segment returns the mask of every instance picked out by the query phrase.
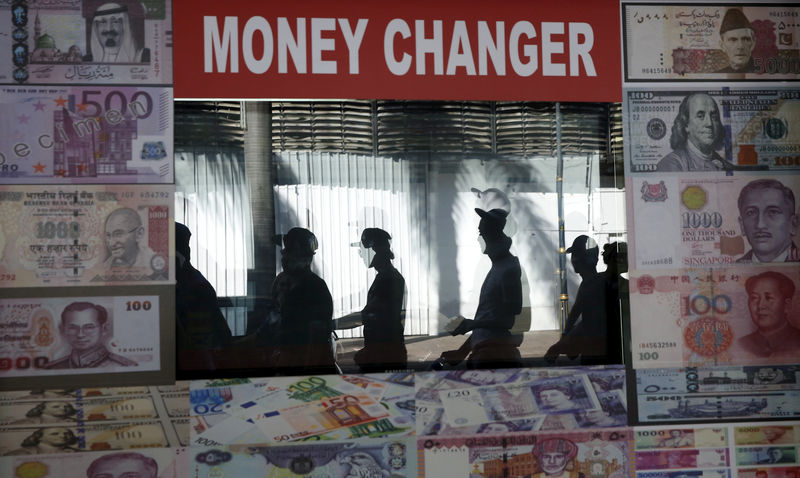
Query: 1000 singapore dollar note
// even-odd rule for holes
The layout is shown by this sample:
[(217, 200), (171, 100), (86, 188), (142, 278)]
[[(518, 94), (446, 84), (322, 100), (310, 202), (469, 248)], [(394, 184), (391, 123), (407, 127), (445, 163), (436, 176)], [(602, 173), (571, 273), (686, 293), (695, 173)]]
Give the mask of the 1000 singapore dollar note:
[[(60, 374), (78, 374), (149, 371), (160, 370), (160, 357), (159, 296), (100, 296), (96, 297), (76, 297), (0, 299), (0, 326), (4, 332), (4, 339), (0, 344), (0, 378), (50, 376)], [(102, 323), (92, 319), (96, 316), (106, 318)], [(68, 324), (61, 321), (64, 315), (69, 316)]]
[(414, 439), (398, 440), (374, 439), (366, 442), (340, 442), (295, 444), (279, 446), (235, 445), (220, 447), (206, 447), (193, 446), (191, 450), (193, 461), (196, 465), (196, 477), (207, 478), (222, 476), (301, 476), (335, 478), (368, 477), (403, 478), (411, 475), (414, 470)]
[[(574, 430), (570, 431), (446, 437), (419, 437), (417, 443), (420, 477), (459, 477), (482, 476), (488, 477), (521, 476), (545, 476), (545, 465), (548, 472), (564, 472), (566, 466), (570, 466), (570, 473), (588, 476), (627, 477), (633, 474), (631, 434), (628, 428), (600, 429), (582, 431)], [(545, 454), (553, 454), (550, 450), (573, 457), (571, 460), (563, 460), (556, 465), (549, 463), (542, 465)]]
[(651, 80), (685, 81), (708, 80), (763, 80), (796, 79), (800, 71), (800, 29), (795, 21), (800, 13), (797, 4), (734, 5), (693, 3), (679, 4), (649, 4), (623, 3), (623, 9), (626, 81)]
[(129, 84), (133, 83), (172, 84), (172, 24), (171, 4), (170, 0), (144, 0), (140, 2), (125, 2), (120, 5), (109, 2), (88, 3), (71, 0), (19, 0), (0, 4), (0, 30), (9, 33), (0, 36), (0, 84)]
[(790, 194), (800, 198), (800, 176), (775, 175), (714, 177), (702, 176), (677, 177), (661, 174), (629, 179), (628, 183), (631, 208), (631, 223), (635, 225), (633, 239), (629, 245), (629, 257), (635, 258), (634, 267), (638, 269), (662, 269), (720, 267), (771, 262), (799, 261), (800, 255), (792, 239), (800, 232), (791, 219), (794, 212), (784, 198)]
[[(800, 166), (800, 135), (793, 126), (800, 120), (800, 90), (777, 88), (762, 89), (698, 88), (677, 90), (625, 89), (623, 96), (624, 139), (628, 147), (625, 151), (627, 171), (635, 173), (702, 171), (797, 170)], [(689, 113), (704, 113), (704, 118), (689, 125)]]
[(0, 184), (164, 183), (173, 183), (173, 105), (171, 88), (118, 86), (112, 87), (49, 87), (17, 86), (13, 87), (0, 87), (0, 136), (8, 139), (0, 148)]
[[(767, 267), (732, 267), (721, 269), (683, 269), (652, 274), (639, 271), (631, 272), (630, 297), (632, 315), (640, 318), (631, 323), (631, 349), (634, 368), (709, 367), (732, 365), (772, 366), (796, 363), (800, 326), (797, 306), (788, 298), (779, 302), (773, 310), (761, 310), (757, 304), (759, 299), (763, 305), (768, 296), (777, 299), (784, 289), (800, 287), (800, 269), (786, 265), (775, 265)], [(759, 291), (751, 298), (746, 287), (748, 280), (751, 287)]]
[(173, 217), (174, 200), (171, 186), (0, 186), (0, 287), (14, 287), (169, 283), (174, 277), (172, 250), (174, 246)]
[[(58, 478), (71, 478), (93, 476), (99, 477), (116, 476), (149, 476), (161, 478), (183, 478), (191, 475), (189, 456), (189, 450), (182, 448), (150, 448), (125, 451), (97, 451), (90, 453), (67, 453), (30, 456), (16, 456), (0, 457), (0, 475), (10, 478), (30, 478), (37, 477)], [(141, 475), (141, 470), (151, 471), (153, 475)]]

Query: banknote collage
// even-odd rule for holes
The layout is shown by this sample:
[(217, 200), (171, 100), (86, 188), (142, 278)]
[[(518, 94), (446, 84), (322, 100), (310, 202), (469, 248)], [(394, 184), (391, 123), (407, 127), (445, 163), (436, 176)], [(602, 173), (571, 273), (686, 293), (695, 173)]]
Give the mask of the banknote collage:
[(799, 5), (786, 3), (732, 4), (622, 2), (624, 73), (623, 108), (629, 247), (631, 320), (629, 358), (634, 371), (637, 400), (631, 406), (634, 421), (643, 424), (798, 418), (800, 391), (796, 378), (800, 337), (800, 253), (796, 239), (800, 226), (797, 197), (800, 193), (800, 138), (795, 131), (800, 121), (800, 42)]
[(0, 389), (70, 386), (78, 375), (81, 385), (139, 385), (174, 381), (174, 190), (172, 42), (172, 8), (170, 0), (83, 0), (9, 0), (0, 4), (0, 124), (0, 270), (0, 329), (6, 333), (0, 345)]

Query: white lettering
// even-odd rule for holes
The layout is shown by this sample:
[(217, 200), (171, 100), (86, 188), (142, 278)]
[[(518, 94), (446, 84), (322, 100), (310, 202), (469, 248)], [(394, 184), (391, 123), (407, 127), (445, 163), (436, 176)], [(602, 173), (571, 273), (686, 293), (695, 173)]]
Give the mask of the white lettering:
[(349, 74), (359, 74), (359, 49), (364, 36), (368, 21), (367, 19), (359, 19), (354, 33), (352, 30), (348, 19), (344, 18), (340, 18), (338, 21), (344, 37), (349, 53)]
[(399, 33), (404, 40), (411, 36), (411, 32), (407, 23), (401, 19), (392, 19), (387, 26), (384, 36), (384, 56), (387, 66), (392, 74), (399, 76), (405, 75), (408, 71), (412, 61), (412, 56), (404, 52), (400, 61), (397, 61), (394, 52), (394, 38)]
[(336, 27), (335, 19), (331, 18), (311, 18), (311, 25), (312, 73), (329, 74), (337, 74), (337, 65), (335, 61), (327, 60), (322, 60), (322, 51), (335, 51), (335, 40), (331, 38), (322, 38), (322, 31), (334, 31)]
[(509, 38), (509, 54), (512, 67), (517, 74), (524, 77), (532, 75), (538, 68), (538, 55), (536, 45), (527, 44), (523, 46), (523, 54), (529, 61), (523, 64), (519, 54), (519, 44), (520, 38), (523, 34), (529, 39), (536, 38), (536, 31), (533, 25), (527, 21), (518, 21), (512, 28)]
[[(593, 46), (594, 37), (592, 27), (587, 23), (582, 23), (570, 22), (569, 27), (570, 63), (570, 76), (580, 76), (580, 70), (579, 57), (582, 62), (588, 76), (597, 76), (597, 75), (590, 52)], [(583, 36), (584, 42), (579, 42), (579, 36)]]
[(425, 73), (426, 54), (433, 54), (434, 58), (434, 75), (442, 75), (444, 70), (443, 53), (442, 26), (442, 20), (433, 20), (433, 38), (425, 38), (425, 24), (424, 20), (415, 20), (415, 38), (416, 50), (415, 54), (416, 62), (416, 73), (423, 76)]
[[(264, 17), (258, 16), (254, 16), (248, 20), (243, 30), (242, 47), (242, 52), (245, 63), (250, 71), (257, 74), (262, 74), (268, 70), (273, 57), (273, 44), (272, 31), (268, 22)], [(253, 48), (254, 36), (256, 32), (260, 32), (263, 40), (263, 53), (261, 59), (256, 59), (254, 55)]]
[(493, 38), (486, 21), (478, 21), (478, 71), (479, 75), (484, 76), (488, 75), (488, 69), (487, 54), (491, 61), (498, 76), (504, 76), (506, 71), (505, 66), (505, 57), (504, 22), (500, 21), (496, 22), (496, 42)]
[(217, 18), (213, 16), (204, 16), (204, 72), (209, 73), (213, 71), (213, 61), (212, 57), (216, 56), (216, 62), (217, 72), (225, 73), (228, 61), (228, 56), (230, 53), (231, 65), (231, 73), (238, 73), (238, 28), (237, 17), (225, 17), (222, 35), (221, 36), (218, 27)]
[(564, 45), (563, 41), (553, 41), (550, 35), (560, 35), (564, 33), (564, 26), (563, 22), (542, 22), (542, 72), (543, 76), (566, 76), (566, 65), (562, 63), (552, 63), (551, 58), (551, 54), (564, 54)]
[(447, 75), (455, 75), (457, 67), (465, 67), (468, 75), (474, 76), (476, 72), (465, 21), (456, 21), (454, 24), (454, 30), (452, 35), (447, 68)]
[(286, 17), (278, 17), (278, 33), (277, 38), (278, 60), (278, 73), (287, 73), (288, 69), (287, 52), (291, 54), (292, 60), (298, 73), (302, 74), (306, 74), (306, 45), (305, 41), (306, 35), (305, 22), (305, 18), (297, 18), (297, 35), (295, 38)]

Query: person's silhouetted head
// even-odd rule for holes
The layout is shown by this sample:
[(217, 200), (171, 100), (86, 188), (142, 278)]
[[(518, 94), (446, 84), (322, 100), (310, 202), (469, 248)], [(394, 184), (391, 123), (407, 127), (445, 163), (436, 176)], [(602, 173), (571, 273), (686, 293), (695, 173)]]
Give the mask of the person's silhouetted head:
[(286, 270), (309, 269), (314, 255), (319, 246), (316, 236), (310, 230), (303, 228), (296, 227), (289, 230), (282, 238), (281, 261), (282, 265)]
[(394, 255), (391, 250), (391, 235), (386, 231), (379, 228), (367, 228), (362, 231), (360, 244), (365, 250), (372, 249), (376, 256), (367, 262), (369, 267), (375, 267), (378, 263), (382, 263), (394, 259)]
[(175, 225), (175, 248), (176, 254), (181, 254), (186, 262), (190, 262), (190, 239), (192, 234), (188, 227), (183, 224), (176, 222)]
[(479, 215), (481, 219), (478, 227), (480, 236), (487, 242), (490, 242), (498, 239), (503, 236), (503, 230), (505, 226), (508, 212), (502, 209), (497, 208), (486, 211), (479, 208), (475, 208), (475, 212)]
[(599, 248), (597, 244), (590, 236), (583, 235), (576, 237), (571, 246), (565, 252), (571, 254), (570, 260), (576, 272), (580, 274), (587, 271), (594, 271), (599, 259)]

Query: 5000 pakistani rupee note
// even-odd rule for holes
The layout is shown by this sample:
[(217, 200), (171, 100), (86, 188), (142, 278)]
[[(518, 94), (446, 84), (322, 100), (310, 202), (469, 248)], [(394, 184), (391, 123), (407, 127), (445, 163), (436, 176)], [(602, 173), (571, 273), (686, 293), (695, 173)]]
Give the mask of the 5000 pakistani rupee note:
[[(684, 269), (653, 276), (642, 272), (631, 272), (630, 297), (632, 315), (642, 318), (631, 323), (633, 368), (685, 367), (689, 366), (708, 367), (731, 365), (759, 365), (764, 367), (785, 364), (794, 364), (797, 360), (797, 345), (800, 340), (800, 326), (797, 302), (784, 297), (773, 309), (762, 310), (767, 297), (781, 297), (789, 287), (796, 288), (800, 285), (800, 272), (799, 268), (776, 265), (768, 267), (731, 267), (723, 269)], [(745, 288), (749, 284), (751, 293)]]
[(72, 297), (16, 299), (0, 299), (0, 325), (6, 334), (0, 345), (0, 378), (31, 377), (63, 374), (67, 369), (69, 374), (132, 372), (160, 370), (159, 296), (101, 296), (97, 297)]
[(0, 458), (0, 475), (10, 478), (29, 478), (36, 477), (59, 478), (123, 476), (149, 476), (161, 478), (183, 478), (191, 475), (188, 449), (182, 448), (148, 448), (121, 452), (117, 451), (82, 453), (69, 453), (28, 456), (12, 456)]
[(0, 184), (71, 184), (94, 183), (173, 183), (173, 111), (172, 92), (170, 88), (122, 87), (32, 87), (0, 87), (0, 136), (8, 139), (0, 149)]
[[(793, 126), (800, 120), (800, 89), (712, 89), (699, 87), (692, 89), (668, 90), (626, 89), (623, 95), (624, 138), (628, 147), (625, 151), (627, 171), (635, 173), (702, 171), (797, 170), (800, 166), (800, 135)], [(689, 123), (689, 113), (702, 114), (702, 118)]]
[(171, 2), (167, 0), (154, 0), (111, 2), (84, 2), (68, 0), (19, 0), (0, 4), (0, 30), (8, 33), (0, 37), (0, 83), (61, 84), (129, 84), (133, 83), (172, 84), (172, 53)]
[(170, 254), (174, 247), (173, 218), (174, 199), (171, 186), (0, 186), (0, 287), (14, 287), (139, 284), (167, 283), (174, 278), (174, 257)]
[(800, 176), (674, 177), (655, 175), (645, 178), (635, 178), (631, 180), (632, 223), (636, 225), (629, 254), (635, 258), (635, 269), (726, 267), (774, 262), (779, 263), (800, 261), (800, 252), (793, 240), (800, 231), (798, 226), (792, 219), (795, 213), (790, 202), (784, 198), (791, 196), (800, 197)]

